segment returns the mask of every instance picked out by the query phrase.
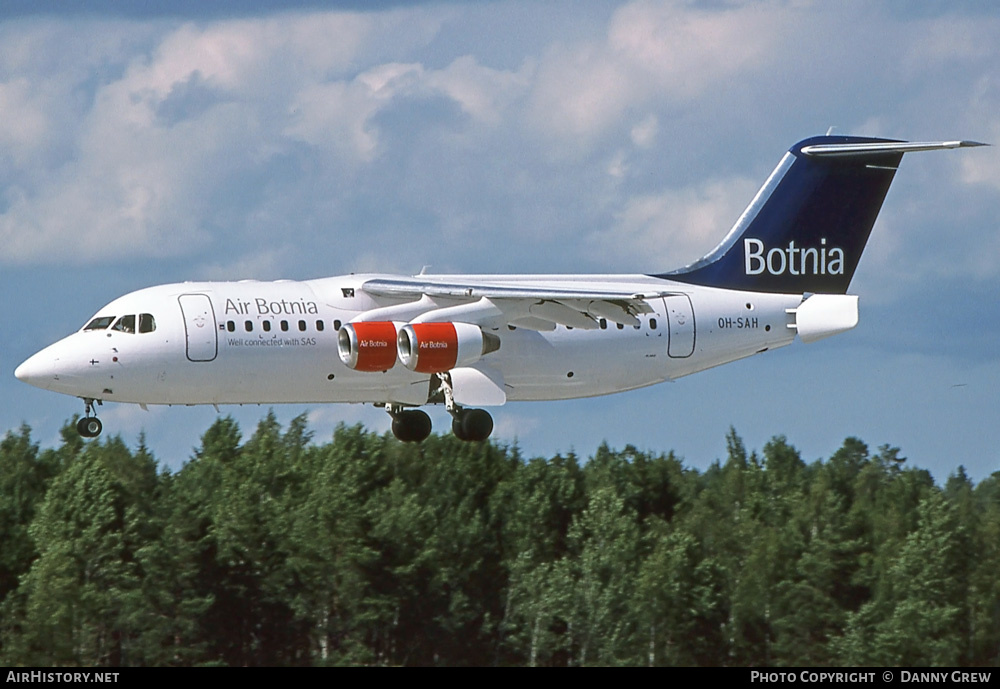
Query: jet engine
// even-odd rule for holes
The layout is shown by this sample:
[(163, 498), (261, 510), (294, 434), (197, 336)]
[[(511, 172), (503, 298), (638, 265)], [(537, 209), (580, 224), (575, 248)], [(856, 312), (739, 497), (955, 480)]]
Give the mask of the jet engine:
[(466, 366), (479, 360), (484, 355), (499, 349), (501, 341), (497, 335), (485, 332), (477, 326), (466, 323), (442, 322), (408, 324), (399, 330), (397, 341), (398, 358), (407, 369), (422, 373), (436, 373), (445, 372), (457, 367)]
[(379, 322), (365, 322), (349, 323), (342, 326), (338, 335), (338, 351), (341, 361), (351, 369), (367, 372), (384, 371), (393, 368), (397, 357), (396, 347), (397, 327), (395, 323), (387, 321)]

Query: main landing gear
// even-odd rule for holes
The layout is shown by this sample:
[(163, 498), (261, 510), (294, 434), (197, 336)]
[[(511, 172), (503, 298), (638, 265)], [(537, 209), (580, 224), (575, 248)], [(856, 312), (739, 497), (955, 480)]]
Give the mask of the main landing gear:
[[(429, 436), (432, 426), (429, 416), (423, 410), (405, 410), (399, 405), (386, 405), (386, 410), (392, 417), (392, 433), (401, 442), (421, 442)], [(470, 442), (479, 442), (488, 439), (494, 427), (492, 416), (484, 409), (467, 409), (455, 407), (449, 410), (453, 417), (452, 428), (454, 435), (460, 440)]]
[(79, 434), (85, 438), (93, 438), (98, 436), (102, 433), (103, 426), (100, 420), (96, 417), (94, 408), (95, 404), (100, 405), (102, 401), (89, 398), (84, 398), (85, 406), (85, 416), (78, 421), (76, 427)]
[(458, 439), (468, 442), (479, 442), (487, 440), (492, 432), (494, 424), (491, 415), (483, 409), (461, 407), (456, 403), (450, 375), (446, 373), (437, 374), (440, 392), (443, 397), (446, 409), (453, 417), (452, 427), (453, 433)]

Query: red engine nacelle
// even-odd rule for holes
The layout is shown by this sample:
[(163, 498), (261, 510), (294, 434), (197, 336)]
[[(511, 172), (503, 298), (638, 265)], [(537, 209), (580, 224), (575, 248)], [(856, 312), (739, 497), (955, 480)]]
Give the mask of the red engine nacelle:
[(385, 371), (393, 367), (397, 358), (396, 344), (397, 332), (396, 324), (389, 322), (359, 322), (342, 325), (338, 335), (338, 353), (344, 364), (355, 370), (369, 372)]
[(398, 358), (407, 369), (422, 373), (438, 373), (474, 363), (486, 354), (500, 348), (500, 338), (493, 334), (484, 332), (477, 326), (468, 323), (434, 322), (410, 324), (400, 329), (397, 339)]

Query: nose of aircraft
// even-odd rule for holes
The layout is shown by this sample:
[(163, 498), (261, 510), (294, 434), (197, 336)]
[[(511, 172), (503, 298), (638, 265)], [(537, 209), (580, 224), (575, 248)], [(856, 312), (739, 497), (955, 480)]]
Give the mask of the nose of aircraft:
[(61, 392), (73, 393), (79, 378), (80, 367), (76, 362), (82, 358), (81, 353), (76, 351), (76, 347), (72, 337), (64, 339), (49, 346), (30, 357), (14, 370), (14, 374), (17, 379), (39, 388)]
[(21, 381), (38, 387), (45, 388), (47, 382), (57, 378), (53, 366), (55, 362), (51, 357), (42, 357), (43, 352), (39, 352), (29, 358), (17, 367), (14, 372), (15, 377)]

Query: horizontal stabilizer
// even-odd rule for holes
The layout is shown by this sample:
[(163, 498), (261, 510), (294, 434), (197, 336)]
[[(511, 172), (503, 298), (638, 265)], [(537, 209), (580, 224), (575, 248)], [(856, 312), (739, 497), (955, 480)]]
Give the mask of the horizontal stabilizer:
[(831, 144), (818, 144), (806, 146), (801, 149), (802, 153), (808, 156), (841, 156), (864, 155), (882, 153), (901, 153), (970, 147), (987, 146), (988, 144), (972, 141), (915, 142), (890, 142), (847, 143)]

